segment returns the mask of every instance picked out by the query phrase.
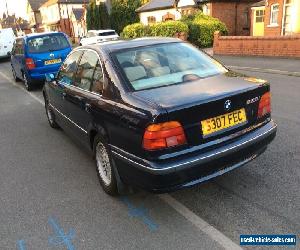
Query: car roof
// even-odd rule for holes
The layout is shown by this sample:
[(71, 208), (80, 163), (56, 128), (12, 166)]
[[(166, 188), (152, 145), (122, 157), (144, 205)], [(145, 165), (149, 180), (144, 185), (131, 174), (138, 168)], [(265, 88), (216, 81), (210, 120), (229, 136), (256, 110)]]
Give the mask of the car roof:
[(153, 37), (145, 37), (147, 38), (142, 38), (130, 40), (124, 40), (110, 41), (101, 43), (97, 43), (92, 45), (84, 46), (81, 48), (92, 48), (97, 50), (101, 49), (110, 52), (112, 52), (124, 49), (131, 49), (131, 48), (147, 46), (161, 44), (168, 43), (181, 42), (185, 42), (181, 40), (176, 38)]

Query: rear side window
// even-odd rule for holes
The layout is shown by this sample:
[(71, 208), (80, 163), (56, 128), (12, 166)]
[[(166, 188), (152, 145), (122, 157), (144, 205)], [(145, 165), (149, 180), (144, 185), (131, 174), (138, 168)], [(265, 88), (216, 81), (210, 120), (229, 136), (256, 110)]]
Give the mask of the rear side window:
[(57, 77), (57, 79), (65, 84), (72, 84), (72, 80), (76, 71), (78, 62), (82, 53), (81, 51), (76, 51), (72, 53), (69, 56), (62, 65)]
[(117, 35), (115, 31), (108, 31), (106, 32), (101, 32), (97, 35), (100, 36), (108, 36)]
[(28, 52), (31, 53), (40, 53), (54, 51), (65, 49), (69, 47), (69, 43), (67, 39), (64, 35), (60, 34), (55, 34), (53, 35), (48, 35), (39, 37), (35, 37), (28, 40)]
[(77, 71), (75, 75), (74, 83), (73, 85), (82, 89), (86, 90), (90, 90), (91, 87), (93, 82), (93, 78), (95, 71), (95, 69), (99, 59), (97, 54), (95, 52), (91, 51), (85, 51), (81, 58), (79, 65), (78, 63)]

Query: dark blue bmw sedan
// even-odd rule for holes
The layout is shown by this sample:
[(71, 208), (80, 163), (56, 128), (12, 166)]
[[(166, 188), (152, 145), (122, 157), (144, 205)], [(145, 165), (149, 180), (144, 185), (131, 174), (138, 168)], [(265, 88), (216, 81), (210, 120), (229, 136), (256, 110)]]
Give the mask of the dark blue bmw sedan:
[(56, 128), (61, 127), (84, 145), (95, 157), (97, 173), (102, 187), (108, 194), (115, 195), (127, 185), (133, 186), (156, 192), (166, 192), (198, 184), (235, 169), (249, 162), (264, 152), (276, 134), (277, 126), (271, 118), (271, 104), (270, 85), (264, 80), (249, 77), (229, 71), (217, 61), (191, 45), (176, 39), (168, 38), (150, 38), (128, 41), (109, 42), (81, 47), (73, 50), (62, 65), (57, 75), (48, 74), (43, 92), (47, 117), (51, 127)]

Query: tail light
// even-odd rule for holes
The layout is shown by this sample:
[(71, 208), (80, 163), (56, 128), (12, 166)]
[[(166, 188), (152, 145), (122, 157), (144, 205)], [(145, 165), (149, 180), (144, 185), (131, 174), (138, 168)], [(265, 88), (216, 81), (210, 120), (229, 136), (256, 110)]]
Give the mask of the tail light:
[(267, 114), (270, 114), (271, 112), (271, 96), (270, 92), (268, 92), (264, 94), (261, 98), (259, 103), (258, 114), (258, 118), (261, 118)]
[(32, 58), (26, 58), (26, 59), (25, 63), (26, 61), (26, 66), (28, 70), (34, 69), (36, 67), (34, 62)]
[(175, 121), (174, 121), (162, 123), (157, 124), (153, 124), (147, 127), (144, 134), (143, 143), (143, 148), (147, 150), (156, 150), (186, 144), (186, 139), (185, 134), (183, 128), (180, 123)]

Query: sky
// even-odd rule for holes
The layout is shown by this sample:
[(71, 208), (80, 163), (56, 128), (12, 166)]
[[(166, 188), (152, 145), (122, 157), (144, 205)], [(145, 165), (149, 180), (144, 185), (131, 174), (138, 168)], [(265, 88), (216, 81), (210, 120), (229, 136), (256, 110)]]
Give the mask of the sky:
[(10, 15), (14, 13), (19, 17), (19, 16), (23, 18), (28, 19), (26, 16), (26, 0), (0, 0), (0, 16), (2, 19), (3, 12), (6, 12), (6, 3), (7, 1), (8, 8), (8, 12)]

